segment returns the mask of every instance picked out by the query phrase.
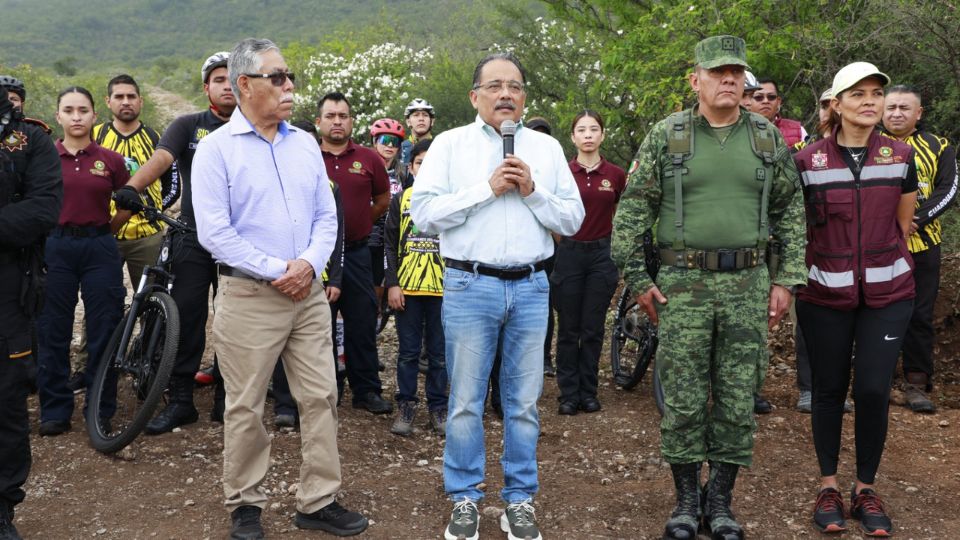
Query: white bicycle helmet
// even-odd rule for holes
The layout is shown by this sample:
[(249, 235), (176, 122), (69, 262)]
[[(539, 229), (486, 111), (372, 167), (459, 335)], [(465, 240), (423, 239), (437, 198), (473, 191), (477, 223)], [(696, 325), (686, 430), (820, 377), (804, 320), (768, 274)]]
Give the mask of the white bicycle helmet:
[(227, 65), (230, 53), (226, 51), (221, 51), (210, 56), (203, 64), (201, 70), (201, 77), (202, 83), (207, 84), (210, 73), (215, 69), (221, 67), (226, 67)]
[(430, 103), (421, 98), (416, 98), (409, 103), (404, 112), (404, 118), (409, 117), (413, 112), (422, 110), (427, 112), (431, 117), (435, 117), (434, 108)]

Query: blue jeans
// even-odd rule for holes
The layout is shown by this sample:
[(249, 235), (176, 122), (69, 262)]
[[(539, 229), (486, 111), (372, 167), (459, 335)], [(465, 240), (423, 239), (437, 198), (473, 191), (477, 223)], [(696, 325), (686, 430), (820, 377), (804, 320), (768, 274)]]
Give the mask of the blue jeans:
[(429, 363), (425, 384), (425, 390), (429, 411), (440, 410), (447, 408), (447, 375), (444, 365), (444, 336), (441, 318), (442, 297), (437, 296), (405, 295), (405, 309), (396, 313), (396, 325), (399, 342), (396, 401), (417, 401), (417, 382), (419, 371), (419, 359), (424, 339)]
[(509, 504), (533, 498), (538, 489), (536, 449), (539, 435), (537, 403), (543, 384), (543, 343), (545, 338), (549, 298), (549, 284), (544, 272), (537, 272), (524, 279), (506, 280), (448, 268), (444, 272), (443, 324), (446, 341), (446, 363), (450, 387), (444, 458), (445, 491), (452, 500), (467, 498), (478, 502), (484, 495), (476, 486), (484, 480), (485, 453), (482, 414), (487, 384), (494, 359), (499, 347), (502, 357), (500, 383), (504, 416), (503, 456), (504, 487), (500, 496)]

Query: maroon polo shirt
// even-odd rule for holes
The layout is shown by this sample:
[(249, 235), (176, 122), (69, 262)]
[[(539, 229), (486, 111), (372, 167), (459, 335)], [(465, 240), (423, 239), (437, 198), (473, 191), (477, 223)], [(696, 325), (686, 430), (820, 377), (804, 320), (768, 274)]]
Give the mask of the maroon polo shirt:
[(60, 157), (63, 179), (63, 200), (58, 225), (93, 226), (101, 226), (110, 223), (110, 202), (112, 193), (126, 184), (130, 177), (123, 156), (93, 142), (73, 155), (63, 145), (60, 139), (55, 143)]
[(626, 186), (626, 176), (624, 170), (602, 158), (599, 167), (588, 173), (575, 159), (569, 162), (569, 166), (578, 186), (585, 211), (585, 216), (580, 230), (570, 238), (577, 241), (592, 241), (609, 237), (612, 232), (612, 224), (618, 201)]
[(328, 175), (339, 187), (344, 218), (345, 242), (354, 242), (366, 238), (371, 232), (372, 224), (370, 208), (374, 196), (387, 192), (390, 186), (389, 178), (383, 161), (374, 150), (358, 145), (351, 140), (344, 152), (338, 155), (323, 151), (322, 152)]

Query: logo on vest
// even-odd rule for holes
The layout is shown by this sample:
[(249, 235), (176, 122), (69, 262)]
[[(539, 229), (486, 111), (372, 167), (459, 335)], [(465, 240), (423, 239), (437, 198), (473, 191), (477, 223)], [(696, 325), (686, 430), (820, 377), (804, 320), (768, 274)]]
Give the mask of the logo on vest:
[(811, 156), (812, 166), (815, 169), (823, 169), (827, 168), (828, 162), (827, 154), (821, 151), (818, 151)]
[(27, 140), (27, 136), (22, 131), (14, 130), (7, 137), (2, 140), (2, 146), (11, 152), (23, 150), (26, 146)]
[(351, 168), (347, 170), (350, 173), (357, 174), (361, 174), (362, 172), (362, 163), (359, 161), (354, 161)]
[(879, 150), (879, 155), (874, 158), (876, 164), (889, 164), (894, 162), (893, 153), (893, 149), (887, 146), (882, 146)]

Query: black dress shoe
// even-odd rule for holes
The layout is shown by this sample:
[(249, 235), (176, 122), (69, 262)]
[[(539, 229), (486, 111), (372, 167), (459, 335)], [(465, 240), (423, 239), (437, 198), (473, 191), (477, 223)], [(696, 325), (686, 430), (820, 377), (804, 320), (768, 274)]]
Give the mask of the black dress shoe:
[(193, 423), (197, 421), (199, 417), (197, 410), (193, 405), (181, 403), (171, 402), (155, 417), (145, 426), (145, 433), (149, 435), (155, 435), (169, 432), (177, 427)]
[(578, 414), (578, 404), (569, 401), (561, 402), (558, 408), (558, 415), (568, 415), (572, 416)]
[(391, 403), (385, 400), (378, 394), (374, 392), (368, 392), (360, 398), (353, 401), (353, 408), (358, 409), (365, 409), (374, 414), (389, 414), (393, 412), (393, 407)]
[(556, 375), (556, 371), (555, 369), (552, 365), (546, 364), (544, 366), (544, 376), (547, 377), (555, 377)]
[(592, 413), (600, 411), (602, 408), (600, 403), (597, 398), (593, 397), (589, 397), (581, 401), (579, 405), (579, 409), (587, 413)]
[(756, 392), (753, 397), (754, 397), (754, 412), (757, 414), (768, 414), (772, 412), (773, 408), (772, 404), (762, 396)]
[(366, 517), (356, 512), (348, 511), (335, 501), (313, 513), (307, 514), (297, 511), (295, 517), (295, 525), (300, 529), (322, 530), (338, 536), (351, 536), (363, 532), (367, 527), (369, 522)]
[(39, 426), (39, 434), (42, 436), (56, 436), (71, 431), (71, 425), (70, 421), (63, 421), (50, 420), (42, 422)]
[(261, 509), (257, 507), (248, 505), (244, 505), (237, 508), (231, 512), (232, 526), (229, 538), (231, 540), (260, 540), (265, 538), (264, 532), (261, 523)]

